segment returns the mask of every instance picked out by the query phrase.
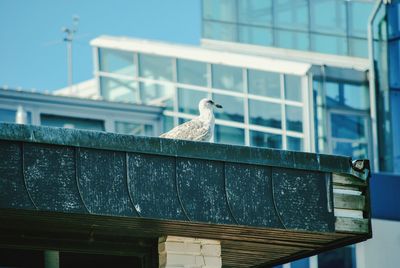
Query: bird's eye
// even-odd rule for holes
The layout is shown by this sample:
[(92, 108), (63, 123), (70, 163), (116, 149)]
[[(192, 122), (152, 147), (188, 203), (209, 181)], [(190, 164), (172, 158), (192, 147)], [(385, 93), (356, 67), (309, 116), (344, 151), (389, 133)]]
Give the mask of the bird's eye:
[(213, 105), (215, 103), (211, 100), (208, 100), (208, 104), (209, 103)]

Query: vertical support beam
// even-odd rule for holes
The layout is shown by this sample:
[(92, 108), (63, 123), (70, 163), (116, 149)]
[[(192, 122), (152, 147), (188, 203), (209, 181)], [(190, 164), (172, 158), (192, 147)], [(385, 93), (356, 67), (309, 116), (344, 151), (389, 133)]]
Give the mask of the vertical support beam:
[(45, 250), (44, 253), (44, 258), (45, 268), (59, 268), (59, 253), (58, 251), (50, 250)]
[(378, 173), (380, 169), (379, 164), (378, 132), (377, 111), (376, 88), (375, 60), (374, 59), (374, 32), (373, 23), (378, 12), (383, 3), (383, 0), (379, 0), (375, 5), (369, 17), (368, 22), (368, 47), (370, 67), (369, 68), (369, 75), (370, 111), (372, 134), (373, 161), (373, 170)]
[(221, 250), (221, 245), (219, 240), (200, 239), (187, 237), (166, 236), (159, 238), (158, 252), (159, 254), (159, 268), (186, 267), (198, 268), (209, 267), (217, 268), (222, 267)]

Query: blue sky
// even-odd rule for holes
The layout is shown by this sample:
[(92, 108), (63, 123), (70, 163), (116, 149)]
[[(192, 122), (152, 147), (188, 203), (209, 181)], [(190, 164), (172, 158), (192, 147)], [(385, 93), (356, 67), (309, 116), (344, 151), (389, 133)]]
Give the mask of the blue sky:
[(159, 40), (176, 43), (193, 44), (199, 44), (201, 24), (201, 13), (200, 0), (37, 0), (0, 0), (0, 86), (7, 85), (11, 88), (21, 87), (25, 89), (50, 90), (61, 88), (67, 85), (66, 47), (62, 40), (64, 35), (61, 31), (62, 26), (72, 26), (72, 17), (77, 14), (80, 18), (79, 27), (74, 48), (74, 82), (79, 82), (91, 78), (93, 73), (92, 52), (88, 42), (97, 36), (105, 34)]

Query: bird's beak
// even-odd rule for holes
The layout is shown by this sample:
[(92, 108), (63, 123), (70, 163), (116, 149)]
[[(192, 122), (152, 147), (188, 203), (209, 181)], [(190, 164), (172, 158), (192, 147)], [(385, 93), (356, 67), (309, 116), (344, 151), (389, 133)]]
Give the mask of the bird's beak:
[(219, 108), (223, 108), (223, 106), (219, 104), (215, 104), (216, 107)]

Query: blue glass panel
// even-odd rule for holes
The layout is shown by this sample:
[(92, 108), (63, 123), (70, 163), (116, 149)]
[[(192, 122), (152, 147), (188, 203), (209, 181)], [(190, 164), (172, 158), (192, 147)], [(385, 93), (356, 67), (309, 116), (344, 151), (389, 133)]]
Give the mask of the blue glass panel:
[(82, 118), (62, 116), (46, 114), (41, 114), (40, 118), (41, 122), (41, 125), (48, 126), (58, 127), (71, 128), (85, 129), (94, 130), (104, 131), (104, 122), (103, 120), (99, 120)]
[(174, 104), (174, 97), (175, 87), (168, 85), (164, 85), (153, 83), (149, 83), (140, 83), (140, 92), (141, 100), (144, 104), (165, 106), (165, 109), (169, 110), (173, 110)]
[(389, 62), (390, 66), (389, 68), (390, 86), (394, 88), (400, 88), (400, 40), (397, 40), (389, 42)]
[(302, 89), (301, 78), (300, 76), (290, 75), (285, 75), (285, 98), (288, 100), (296, 101), (301, 102), (302, 100)]
[(345, 37), (334, 36), (319, 34), (312, 34), (313, 35), (311, 35), (313, 47), (312, 45), (312, 50), (317, 52), (330, 54), (343, 55), (348, 55), (347, 41)]
[(349, 55), (352, 56), (357, 57), (368, 58), (368, 43), (367, 39), (355, 38), (349, 38)]
[(373, 173), (370, 181), (371, 199), (371, 205), (372, 217), (374, 218), (390, 220), (400, 222), (400, 206), (397, 204), (400, 204), (400, 196), (398, 190), (400, 187), (400, 175), (396, 175), (388, 173)]
[(275, 7), (274, 11), (275, 18), (277, 25), (281, 25), (283, 27), (291, 29), (304, 29), (304, 30), (308, 29), (309, 22), (308, 20), (309, 16), (308, 11), (308, 0), (295, 0), (297, 1), (289, 0), (275, 0)]
[(235, 22), (236, 20), (236, 1), (228, 0), (203, 0), (203, 18), (208, 19), (223, 21), (231, 22)]
[(308, 33), (292, 31), (280, 30), (275, 30), (276, 34), (276, 39), (277, 37), (276, 44), (277, 46), (283, 48), (292, 49), (305, 50), (309, 50), (310, 44), (309, 35)]
[(250, 131), (250, 144), (251, 146), (264, 147), (280, 149), (282, 148), (282, 137), (281, 135), (268, 133), (256, 131)]
[(303, 139), (302, 138), (292, 137), (288, 136), (287, 139), (287, 148), (288, 150), (299, 151), (304, 151)]
[(398, 118), (400, 114), (400, 92), (392, 90), (390, 93), (391, 111), (392, 124), (393, 146), (393, 164), (394, 170), (393, 170), (395, 173), (400, 174), (400, 121)]
[(11, 123), (15, 123), (16, 119), (16, 110), (2, 109), (0, 109), (0, 122)]
[(198, 105), (199, 101), (204, 98), (207, 98), (208, 94), (208, 93), (200, 91), (185, 89), (179, 88), (178, 91), (178, 108), (179, 112), (197, 115), (199, 114)]
[(329, 33), (334, 34), (346, 34), (346, 0), (310, 0), (311, 17), (311, 28), (313, 31)]
[(248, 90), (249, 94), (264, 96), (275, 98), (281, 98), (280, 81), (280, 74), (255, 70), (248, 70)]
[(244, 145), (244, 130), (239, 128), (223, 126), (221, 125), (216, 125), (215, 127), (215, 131), (214, 136), (215, 142), (227, 144), (242, 145)]
[(172, 59), (171, 58), (152, 55), (143, 54), (139, 54), (139, 75), (142, 77), (157, 80), (162, 80), (173, 81), (172, 63)]
[(213, 100), (217, 103), (221, 104), (223, 107), (223, 109), (214, 109), (215, 114), (216, 118), (226, 120), (240, 122), (244, 122), (244, 102), (243, 98), (239, 97), (230, 96), (217, 94), (213, 94)]
[(248, 0), (246, 1), (238, 1), (238, 11), (239, 19), (238, 19), (240, 23), (255, 25), (270, 26), (272, 23), (272, 1), (260, 0)]
[(268, 102), (249, 99), (249, 120), (250, 124), (252, 124), (270, 127), (277, 128), (281, 128), (282, 121), (281, 114), (281, 104), (271, 103)]
[(368, 158), (368, 144), (355, 142), (342, 142), (334, 141), (333, 144), (333, 154), (337, 154), (351, 157), (354, 159), (364, 159)]
[(352, 36), (362, 37), (366, 38), (367, 36), (367, 31), (368, 19), (371, 13), (374, 4), (375, 3), (363, 1), (365, 2), (350, 1), (352, 2), (349, 2), (349, 34)]
[(369, 91), (367, 86), (363, 85), (338, 83), (336, 82), (325, 82), (326, 96), (326, 102), (328, 107), (335, 108), (340, 108), (365, 110), (369, 109)]
[(242, 92), (244, 91), (243, 84), (243, 76), (242, 69), (240, 68), (222, 65), (212, 65), (212, 85), (214, 88), (230, 90), (235, 91)]
[(115, 124), (115, 129), (116, 133), (144, 136), (152, 136), (154, 135), (153, 130), (153, 126), (148, 124), (138, 123), (126, 122), (116, 121)]
[(203, 21), (203, 37), (207, 39), (212, 39), (224, 41), (237, 41), (237, 29), (236, 24), (217, 22), (207, 21)]
[(309, 268), (309, 263), (310, 263), (308, 258), (306, 258), (296, 261), (292, 262), (291, 264), (291, 268)]
[(239, 26), (239, 42), (244, 43), (257, 45), (270, 46), (273, 44), (273, 38), (272, 29), (255, 26)]
[(337, 138), (343, 138), (348, 139), (361, 140), (366, 141), (367, 133), (366, 134), (367, 129), (365, 117), (361, 116), (354, 115), (340, 114), (331, 114), (331, 121), (332, 137)]
[(318, 257), (318, 268), (354, 268), (356, 260), (354, 258), (353, 260), (355, 250), (353, 246), (347, 246), (319, 254)]
[(133, 52), (130, 52), (115, 50), (100, 48), (99, 51), (99, 65), (100, 71), (115, 73), (123, 74), (125, 75), (134, 76), (136, 72), (136, 67), (134, 64), (133, 56), (134, 56)]
[(393, 3), (387, 6), (388, 23), (388, 27), (389, 37), (391, 38), (395, 37), (400, 36), (400, 3)]
[(207, 64), (203, 62), (200, 62), (188, 60), (178, 59), (177, 62), (177, 69), (178, 83), (182, 83), (195, 85), (207, 87)]
[(292, 106), (286, 105), (286, 124), (287, 130), (301, 132), (303, 131), (303, 122), (302, 124), (303, 116), (303, 112), (301, 107)]
[(106, 100), (113, 101), (127, 102), (136, 103), (140, 101), (138, 89), (138, 83), (134, 81), (130, 80), (125, 80), (106, 77), (100, 77), (100, 81), (101, 93), (102, 97)]
[(163, 132), (166, 132), (170, 130), (174, 127), (174, 118), (169, 116), (165, 116), (165, 114), (162, 119), (163, 128)]

